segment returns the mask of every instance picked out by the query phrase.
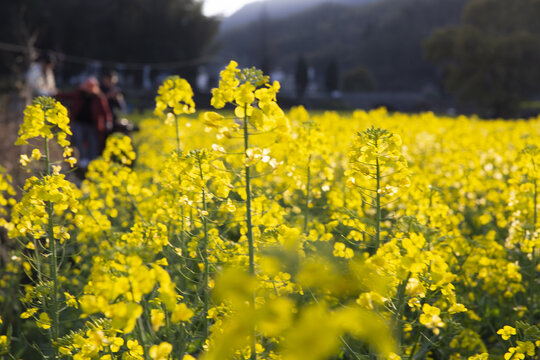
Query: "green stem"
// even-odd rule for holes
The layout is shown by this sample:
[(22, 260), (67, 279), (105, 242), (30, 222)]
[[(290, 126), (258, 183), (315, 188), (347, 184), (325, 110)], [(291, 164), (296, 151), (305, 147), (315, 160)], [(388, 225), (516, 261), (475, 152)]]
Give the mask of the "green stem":
[[(51, 310), (51, 339), (53, 355), (53, 359), (58, 359), (59, 357), (58, 349), (56, 346), (59, 336), (59, 326), (58, 293), (57, 259), (57, 255), (56, 244), (54, 236), (54, 223), (53, 219), (54, 213), (53, 205), (50, 201), (46, 201), (46, 209), (48, 217), (47, 230), (47, 236), (49, 241), (50, 251), (50, 264), (49, 262), (51, 278), (53, 282)], [(47, 176), (51, 175), (50, 153), (49, 148), (48, 139), (45, 139), (46, 165)]]
[(203, 284), (203, 308), (204, 330), (204, 335), (206, 340), (208, 337), (208, 330), (209, 326), (207, 316), (208, 312), (209, 292), (209, 273), (208, 250), (208, 238), (207, 209), (206, 196), (202, 166), (201, 156), (199, 153), (198, 163), (199, 161), (199, 167), (200, 177), (202, 184), (202, 194), (203, 208), (202, 221), (203, 225), (204, 237), (202, 247), (202, 254), (204, 267)]
[(40, 252), (39, 241), (36, 239), (34, 239), (35, 255), (36, 266), (38, 281), (41, 282), (42, 280), (42, 272), (41, 265)]
[(421, 331), (417, 329), (416, 334), (413, 342), (413, 346), (412, 349), (410, 353), (410, 359), (414, 359), (415, 357), (417, 347), (418, 347), (421, 334)]
[(136, 326), (138, 334), (139, 340), (140, 345), (143, 347), (145, 360), (150, 360), (148, 349), (148, 345), (146, 341), (146, 337), (143, 328), (144, 326), (142, 322), (142, 317), (137, 318), (137, 322)]
[(46, 174), (49, 175), (51, 174), (51, 168), (50, 157), (50, 153), (48, 140), (46, 137), (45, 142), (45, 147), (46, 157), (45, 155), (46, 163)]
[(189, 218), (190, 232), (193, 234), (195, 231), (195, 224), (193, 212), (193, 207), (190, 207), (189, 212)]
[(180, 127), (178, 119), (178, 118), (175, 114), (176, 131), (177, 149), (177, 156), (180, 156), (181, 152), (180, 143)]
[(537, 217), (537, 182), (535, 177), (534, 182), (534, 207), (533, 228), (533, 232), (536, 231)]
[(308, 159), (307, 170), (307, 174), (306, 195), (306, 202), (305, 206), (304, 223), (304, 234), (306, 234), (306, 236), (308, 232), (309, 212), (310, 197), (311, 175), (311, 170), (310, 166), (311, 160), (311, 154), (310, 154)]
[(187, 335), (186, 332), (184, 325), (180, 325), (179, 328), (179, 333), (177, 337), (178, 342), (178, 355), (179, 355), (178, 359), (183, 359), (184, 356), (186, 352)]
[[(249, 147), (248, 119), (247, 110), (247, 104), (244, 107), (244, 150), (246, 162), (245, 168), (246, 196), (246, 218), (247, 234), (249, 258), (249, 274), (254, 277), (255, 276), (254, 255), (254, 244), (252, 228), (251, 207), (251, 195), (250, 172), (250, 167), (247, 163), (247, 151)], [(250, 360), (257, 360), (256, 347), (256, 342), (255, 329), (253, 325), (252, 329), (251, 354)], [(255, 306), (255, 294), (254, 292), (250, 304), (250, 309), (254, 314)]]
[[(181, 223), (180, 236), (180, 240), (181, 256), (182, 254), (181, 260), (183, 264), (183, 267), (187, 267), (188, 265), (186, 258), (187, 249), (186, 245), (185, 236), (185, 220), (184, 207), (185, 206), (181, 205)], [(187, 287), (186, 283), (186, 279), (183, 275), (181, 278), (181, 282), (182, 290), (185, 290)]]
[[(360, 192), (361, 202), (362, 216), (365, 217), (366, 211), (366, 203), (367, 203), (363, 194), (361, 193)], [(362, 231), (362, 235), (363, 243), (366, 244), (366, 231)]]
[(54, 359), (58, 359), (58, 350), (55, 344), (56, 344), (59, 337), (59, 321), (58, 298), (58, 289), (57, 262), (56, 245), (54, 237), (53, 225), (53, 221), (52, 217), (54, 216), (53, 207), (51, 201), (46, 203), (48, 217), (49, 217), (47, 229), (51, 254), (50, 257), (50, 272), (53, 283), (52, 304), (52, 327), (51, 325), (52, 332), (53, 354)]
[[(184, 242), (185, 222), (184, 207), (182, 204), (181, 209), (181, 224), (180, 239), (182, 251), (185, 251), (184, 246)], [(181, 254), (184, 255), (184, 253)]]
[[(531, 254), (531, 265), (529, 273), (529, 292), (530, 296), (529, 309), (530, 309), (529, 313), (531, 323), (534, 322), (534, 317), (536, 310), (535, 298), (536, 290), (536, 267), (537, 267), (535, 254), (536, 250), (533, 246)], [(533, 200), (534, 208), (533, 233), (536, 232), (537, 214), (537, 181), (535, 177), (534, 182), (534, 202)]]
[(167, 338), (171, 339), (171, 330), (170, 315), (166, 307), (167, 306), (162, 305), (162, 309), (165, 315), (165, 319), (166, 327)]
[(377, 189), (376, 196), (376, 228), (375, 247), (374, 252), (376, 252), (380, 245), (381, 239), (381, 206), (380, 183), (381, 178), (380, 175), (380, 169), (379, 160), (377, 156), (376, 161), (376, 191)]
[[(433, 189), (434, 188), (430, 187), (429, 204), (429, 209), (431, 210), (433, 207)], [(428, 217), (427, 215), (427, 220), (426, 225), (429, 226), (431, 221), (431, 215), (429, 215)]]
[(347, 190), (346, 181), (342, 181), (342, 185), (343, 201), (343, 208), (346, 209), (347, 207)]
[(397, 298), (397, 306), (396, 312), (394, 315), (394, 323), (396, 334), (396, 339), (398, 348), (401, 353), (401, 347), (403, 343), (403, 328), (402, 324), (403, 322), (402, 318), (405, 310), (405, 292), (407, 284), (411, 275), (410, 271), (406, 278), (398, 287), (396, 296)]

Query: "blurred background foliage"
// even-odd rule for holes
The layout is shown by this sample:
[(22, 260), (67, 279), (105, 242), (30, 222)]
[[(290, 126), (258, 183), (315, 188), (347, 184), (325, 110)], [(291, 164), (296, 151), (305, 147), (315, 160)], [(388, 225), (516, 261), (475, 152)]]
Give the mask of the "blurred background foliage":
[[(351, 95), (340, 98), (345, 108), (374, 108), (382, 105), (401, 111), (433, 110), (478, 113), (486, 117), (535, 115), (538, 109), (523, 109), (539, 103), (540, 26), (536, 20), (540, 15), (540, 3), (534, 0), (298, 0), (293, 2), (284, 0), (254, 1), (229, 16), (204, 16), (202, 0), (114, 0), (78, 1), (0, 0), (0, 89), (13, 89), (39, 49), (49, 49), (60, 55), (56, 71), (60, 85), (78, 73), (94, 71), (95, 65), (133, 71), (132, 81), (124, 87), (142, 86), (145, 70), (155, 86), (167, 75), (178, 74), (197, 84), (202, 73), (204, 88), (195, 87), (196, 93), (205, 93), (216, 84), (219, 69), (231, 59), (247, 66), (256, 66), (281, 82), (285, 90), (281, 96), (283, 106), (302, 104), (312, 108), (322, 108), (335, 101), (339, 91)], [(146, 88), (150, 95), (155, 89)]]

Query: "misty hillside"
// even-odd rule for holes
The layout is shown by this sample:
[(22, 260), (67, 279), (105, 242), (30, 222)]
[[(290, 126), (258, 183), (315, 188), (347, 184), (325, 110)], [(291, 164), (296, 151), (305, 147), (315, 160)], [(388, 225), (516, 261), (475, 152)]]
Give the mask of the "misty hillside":
[(222, 20), (220, 28), (222, 32), (230, 30), (236, 27), (242, 26), (258, 20), (263, 16), (267, 16), (270, 19), (279, 19), (293, 15), (307, 10), (325, 3), (330, 3), (350, 5), (360, 5), (379, 0), (266, 0), (249, 3), (233, 14)]
[(464, 6), (470, 0), (379, 0), (362, 5), (351, 5), (332, 3), (326, 3), (285, 18), (254, 22), (242, 27), (222, 32), (220, 42), (222, 46), (219, 59), (236, 59), (243, 64), (262, 65), (264, 54), (268, 54), (266, 61), (273, 68), (280, 67), (287, 71), (293, 71), (295, 62), (300, 54), (304, 55), (309, 65), (314, 67), (320, 74), (331, 58), (336, 58), (342, 74), (358, 65), (364, 65), (375, 77), (379, 90), (420, 90), (426, 86), (437, 83), (437, 69), (422, 59), (422, 42), (436, 28), (458, 23)]

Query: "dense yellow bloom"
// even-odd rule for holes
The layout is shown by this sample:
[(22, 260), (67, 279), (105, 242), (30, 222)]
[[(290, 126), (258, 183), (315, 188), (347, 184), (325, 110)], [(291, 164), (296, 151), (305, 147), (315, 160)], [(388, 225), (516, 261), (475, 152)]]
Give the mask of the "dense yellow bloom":
[(38, 308), (30, 308), (23, 312), (20, 317), (23, 319), (26, 319), (34, 315), (38, 310)]
[(145, 357), (143, 357), (144, 353), (143, 347), (141, 346), (137, 340), (129, 340), (127, 341), (127, 345), (128, 351), (122, 355), (122, 360), (141, 360)]
[(161, 344), (152, 346), (150, 349), (149, 353), (151, 358), (155, 360), (165, 360), (169, 359), (169, 355), (172, 350), (172, 345), (166, 342), (162, 342)]
[(70, 144), (66, 139), (67, 136), (72, 134), (69, 128), (69, 119), (67, 115), (67, 109), (58, 102), (51, 98), (43, 97), (39, 97), (34, 100), (32, 105), (28, 106), (25, 110), (23, 123), (19, 130), (19, 137), (16, 143), (18, 145), (27, 144), (27, 140), (37, 137), (41, 137), (47, 139), (51, 139), (55, 137), (55, 128), (59, 130), (56, 135), (56, 139), (63, 148)]
[(112, 319), (112, 324), (116, 329), (120, 329), (126, 333), (130, 333), (132, 331), (136, 324), (137, 319), (140, 317), (143, 311), (142, 307), (138, 304), (132, 303), (117, 303), (108, 306), (104, 312), (106, 316)]
[(505, 360), (518, 359), (518, 360), (525, 359), (525, 354), (518, 351), (518, 348), (514, 347), (510, 347), (508, 350), (508, 352), (504, 354), (504, 358)]
[(480, 354), (472, 356), (469, 357), (468, 360), (488, 360), (488, 356), (490, 356), (486, 353), (481, 353), (483, 354)]
[[(351, 169), (348, 173), (350, 176), (347, 183), (353, 186), (355, 185), (390, 198), (395, 197), (398, 193), (399, 189), (409, 187), (410, 183), (407, 162), (401, 151), (402, 140), (399, 135), (391, 133), (386, 130), (371, 127), (365, 131), (358, 134), (349, 157)], [(377, 178), (386, 180), (383, 183), (377, 183)]]
[(153, 330), (157, 332), (161, 326), (163, 326), (164, 323), (165, 315), (163, 311), (159, 309), (152, 309), (151, 312), (151, 321)]
[(344, 243), (336, 242), (334, 245), (334, 250), (333, 252), (334, 256), (339, 257), (346, 258), (344, 259), (349, 259), (353, 258), (354, 254), (353, 250), (349, 248), (348, 249)]
[[(300, 106), (285, 114), (275, 100), (280, 86), (255, 69), (241, 69), (233, 61), (222, 71), (219, 86), (212, 91), (212, 105), (218, 109), (231, 104), (234, 111), (185, 116), (194, 111), (191, 88), (182, 78), (167, 79), (157, 94), (156, 114), (176, 124), (183, 148), (162, 119), (143, 119), (138, 134), (110, 136), (102, 156), (91, 163), (80, 190), (69, 182), (58, 164), (51, 164), (48, 175), (28, 179), (17, 204), (7, 175), (0, 178), (0, 224), (21, 244), (0, 276), (0, 302), (16, 302), (10, 291), (23, 272), (35, 282), (24, 287), (22, 318), (33, 318), (31, 326), (53, 331), (51, 268), (49, 264), (51, 239), (65, 246), (57, 253), (63, 257), (58, 276), (61, 337), (57, 347), (62, 356), (82, 360), (194, 359), (188, 352), (202, 359), (248, 359), (254, 350), (258, 359), (316, 359), (365, 357), (387, 359), (432, 357), (486, 359), (491, 355), (515, 359), (534, 356), (540, 343), (536, 324), (528, 324), (538, 306), (537, 279), (540, 238), (538, 210), (539, 119), (485, 122), (473, 117), (451, 118), (430, 113), (414, 114), (390, 113), (384, 109), (349, 113), (309, 112)], [(68, 133), (64, 111), (51, 100), (41, 100), (27, 110), (20, 143), (35, 136), (64, 143), (62, 159), (70, 159), (72, 151), (59, 133)], [(47, 152), (41, 147), (21, 156), (21, 164), (41, 169)], [(17, 344), (18, 338), (0, 337), (0, 351)], [(247, 199), (251, 204), (251, 229), (247, 224)], [(250, 168), (250, 190), (246, 189), (246, 168)], [(485, 324), (494, 326), (508, 347)], [(252, 249), (253, 274), (247, 274)], [(253, 249), (247, 243), (252, 235)]]
[(176, 323), (183, 321), (189, 321), (191, 317), (193, 317), (194, 313), (192, 309), (187, 308), (186, 304), (182, 303), (176, 305), (174, 310), (171, 315), (171, 322)]
[[(13, 237), (22, 236), (29, 236), (35, 239), (42, 237), (46, 232), (48, 224), (47, 203), (52, 203), (55, 215), (66, 215), (69, 213), (77, 213), (79, 204), (78, 200), (80, 193), (74, 184), (66, 180), (64, 175), (60, 174), (49, 175), (42, 178), (32, 177), (27, 180), (24, 188), (25, 192), (21, 200), (13, 207), (12, 218), (12, 222), (13, 226), (10, 230), (9, 234)], [(69, 239), (69, 235), (64, 226), (57, 226), (54, 230), (56, 240), (63, 241)]]
[(520, 340), (516, 341), (517, 347), (517, 349), (520, 353), (525, 354), (531, 357), (535, 355), (535, 345), (530, 341), (518, 341)]
[[(46, 141), (54, 139), (63, 149), (63, 159), (73, 167), (76, 158), (71, 157), (72, 149), (69, 147), (70, 143), (67, 137), (72, 134), (69, 125), (69, 120), (67, 110), (63, 105), (51, 98), (45, 97), (39, 97), (34, 99), (32, 104), (25, 109), (23, 123), (19, 129), (16, 145), (23, 145), (28, 144), (28, 140), (35, 138), (42, 138)], [(27, 166), (30, 161), (39, 161), (42, 157), (41, 152), (34, 148), (30, 157), (22, 153), (20, 161), (23, 166)]]
[(439, 328), (446, 326), (442, 321), (440, 317), (440, 309), (436, 307), (432, 306), (428, 304), (424, 304), (422, 308), (422, 313), (419, 318), (420, 323), (433, 330), (434, 334), (439, 334), (440, 330)]
[(497, 334), (501, 335), (501, 336), (503, 340), (507, 340), (510, 339), (511, 336), (516, 334), (516, 329), (510, 326), (505, 325), (503, 328), (498, 330), (497, 333)]
[(9, 350), (9, 346), (8, 337), (5, 335), (1, 335), (0, 338), (0, 354), (4, 354), (8, 352)]
[(105, 161), (111, 162), (115, 161), (120, 163), (123, 165), (130, 165), (134, 161), (136, 156), (132, 146), (130, 137), (118, 134), (108, 137), (107, 140), (106, 146), (103, 152), (102, 156)]
[[(231, 61), (227, 67), (220, 74), (219, 87), (212, 89), (211, 105), (217, 109), (221, 109), (228, 103), (235, 105), (234, 113), (238, 119), (249, 118), (249, 123), (255, 130), (267, 132), (273, 130), (285, 137), (290, 128), (288, 119), (276, 102), (276, 95), (280, 88), (279, 82), (275, 81), (270, 85), (269, 76), (264, 76), (261, 71), (254, 68), (248, 69), (238, 69), (236, 61)], [(223, 124), (224, 118), (214, 112), (205, 114), (206, 124), (211, 127), (220, 128), (220, 133), (228, 137), (234, 132), (239, 130), (239, 126), (235, 124)]]
[(38, 318), (36, 322), (38, 327), (39, 327), (45, 330), (49, 329), (51, 326), (51, 321), (49, 315), (46, 313), (41, 313)]
[(192, 99), (193, 95), (193, 91), (190, 84), (186, 80), (177, 76), (173, 76), (166, 79), (162, 85), (158, 88), (158, 95), (156, 98), (156, 107), (154, 113), (159, 116), (162, 116), (169, 112), (175, 113), (175, 115), (195, 113), (195, 105)]
[(64, 292), (66, 299), (65, 301), (68, 306), (77, 308), (78, 307), (77, 298), (67, 292)]

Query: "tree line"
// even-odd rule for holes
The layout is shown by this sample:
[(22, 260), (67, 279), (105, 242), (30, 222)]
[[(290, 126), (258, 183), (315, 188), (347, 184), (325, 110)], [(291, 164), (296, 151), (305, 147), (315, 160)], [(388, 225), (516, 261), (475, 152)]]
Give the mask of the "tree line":
[[(202, 2), (191, 0), (94, 0), (90, 1), (70, 0), (0, 0), (0, 42), (27, 46), (28, 52), (0, 52), (0, 72), (5, 74), (25, 70), (32, 56), (31, 49), (36, 48), (51, 49), (59, 52), (81, 57), (95, 58), (106, 61), (151, 63), (160, 62), (178, 62), (197, 59), (206, 54), (220, 24), (216, 18), (206, 17), (202, 14)], [(196, 65), (188, 65), (174, 70), (185, 77), (192, 78), (196, 69)]]
[(461, 25), (448, 27), (436, 30), (424, 43), (424, 51), (426, 58), (440, 65), (442, 70), (442, 80), (448, 92), (456, 95), (461, 102), (475, 105), (483, 115), (509, 117), (519, 113), (522, 102), (540, 94), (540, 24), (537, 20), (540, 16), (540, 2), (535, 0), (474, 0), (469, 2), (463, 11)]
[[(519, 112), (524, 100), (531, 100), (540, 93), (540, 1), (534, 0), (380, 0), (364, 6), (353, 7), (334, 4), (323, 5), (285, 19), (271, 20), (262, 24), (253, 24), (225, 33), (216, 40), (220, 20), (202, 15), (202, 2), (194, 0), (95, 0), (91, 1), (69, 0), (0, 0), (0, 43), (22, 45), (21, 51), (0, 51), (0, 74), (4, 82), (13, 80), (8, 74), (24, 73), (33, 57), (33, 49), (49, 49), (83, 58), (95, 58), (110, 62), (150, 63), (187, 61), (184, 65), (169, 69), (193, 82), (199, 64), (196, 60), (214, 54), (218, 46), (222, 49), (217, 61), (235, 59), (246, 64), (261, 66), (261, 52), (269, 56), (264, 61), (267, 67), (281, 66), (295, 72), (300, 93), (304, 92), (306, 60), (328, 79), (339, 72), (343, 80), (340, 85), (345, 90), (421, 91), (427, 85), (434, 85), (486, 116), (513, 116)], [(66, 75), (80, 71), (80, 65), (65, 63), (61, 70)], [(335, 81), (324, 85), (328, 90), (337, 87)], [(334, 62), (339, 71), (328, 66)]]

